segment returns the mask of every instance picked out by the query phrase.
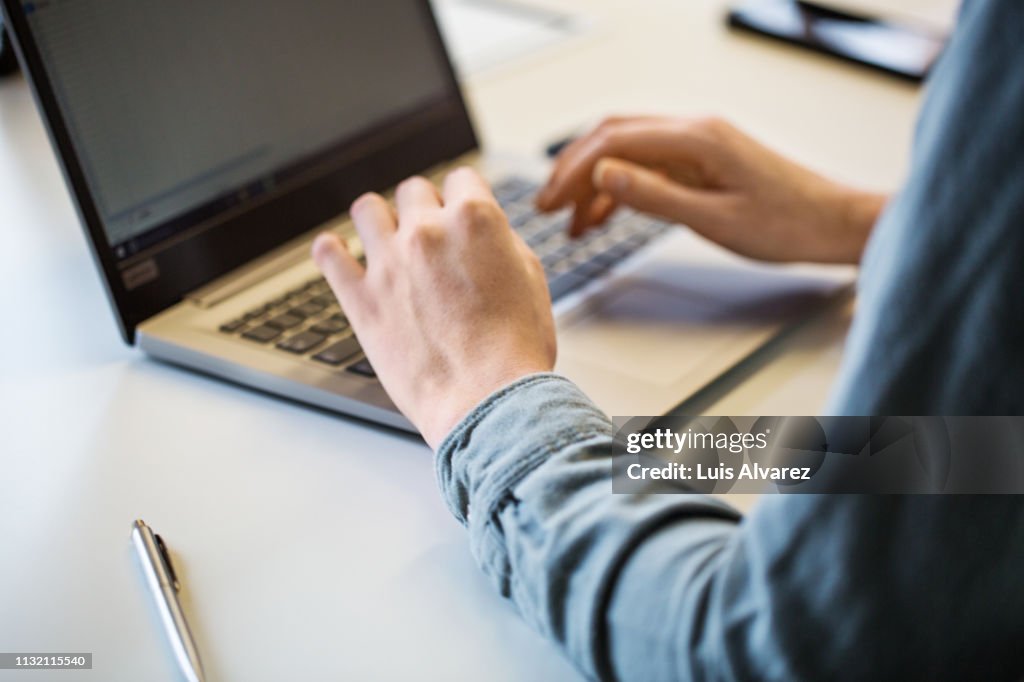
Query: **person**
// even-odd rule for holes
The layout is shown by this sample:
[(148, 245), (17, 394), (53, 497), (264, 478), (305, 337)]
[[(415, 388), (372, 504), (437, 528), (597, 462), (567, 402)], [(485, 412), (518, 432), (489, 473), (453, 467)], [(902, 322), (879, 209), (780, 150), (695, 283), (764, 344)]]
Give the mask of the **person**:
[[(384, 387), (434, 450), (440, 487), (454, 515), (468, 527), (471, 547), (482, 569), (534, 627), (556, 642), (589, 678), (631, 680), (692, 679), (1020, 679), (1024, 673), (1024, 504), (1014, 496), (908, 496), (780, 495), (765, 497), (746, 519), (720, 500), (698, 495), (617, 495), (610, 492), (609, 421), (577, 387), (552, 372), (556, 354), (554, 325), (542, 268), (508, 223), (485, 182), (470, 169), (449, 174), (440, 190), (418, 177), (399, 186), (393, 207), (375, 193), (357, 199), (350, 213), (367, 252), (364, 268), (332, 233), (317, 237), (312, 254), (349, 317)], [(950, 43), (933, 76), (919, 123), (909, 179), (897, 196), (883, 197), (839, 185), (790, 162), (721, 120), (630, 117), (610, 120), (563, 152), (537, 202), (544, 210), (573, 205), (572, 232), (578, 235), (624, 204), (680, 223), (743, 255), (770, 261), (860, 262), (859, 305), (829, 411), (835, 414), (1020, 414), (1024, 403), (1024, 298), (1024, 87), (1024, 5), (1008, 0), (967, 0)]]

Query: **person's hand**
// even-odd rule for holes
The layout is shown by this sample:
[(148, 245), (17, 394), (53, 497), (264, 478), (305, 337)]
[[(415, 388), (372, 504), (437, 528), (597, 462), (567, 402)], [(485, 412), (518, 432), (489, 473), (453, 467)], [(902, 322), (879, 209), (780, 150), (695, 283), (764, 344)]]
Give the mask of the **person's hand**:
[(313, 258), (341, 303), (366, 354), (391, 398), (435, 449), (459, 420), (491, 393), (525, 375), (553, 369), (556, 350), (555, 329), (544, 272), (536, 256), (510, 226), (487, 184), (472, 170), (464, 167), (447, 176), (442, 195), (424, 178), (411, 178), (398, 187), (395, 199), (397, 212), (378, 194), (366, 194), (354, 203), (350, 213), (367, 255), (365, 268), (349, 253), (343, 240), (333, 233), (320, 234), (313, 244)]
[(573, 205), (575, 214), (569, 231), (574, 237), (605, 221), (620, 204), (688, 226), (698, 233), (744, 256), (772, 261), (858, 262), (871, 230), (886, 200), (885, 196), (857, 191), (829, 180), (777, 154), (720, 119), (687, 119), (635, 117), (609, 119), (589, 134), (575, 141), (559, 156), (548, 184), (537, 197), (538, 209), (549, 211)]

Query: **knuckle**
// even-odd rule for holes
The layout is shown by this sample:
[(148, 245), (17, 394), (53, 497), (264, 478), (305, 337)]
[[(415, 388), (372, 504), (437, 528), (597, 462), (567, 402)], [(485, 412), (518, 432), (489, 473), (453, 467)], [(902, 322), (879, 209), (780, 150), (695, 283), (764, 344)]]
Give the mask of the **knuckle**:
[(502, 220), (504, 216), (496, 203), (484, 199), (474, 198), (461, 202), (456, 211), (456, 217), (463, 226), (476, 228), (488, 226)]
[(730, 123), (720, 116), (714, 115), (700, 118), (696, 122), (697, 127), (709, 134), (719, 138), (726, 136), (730, 128)]
[(619, 148), (623, 145), (623, 139), (625, 132), (625, 128), (623, 124), (614, 124), (598, 132), (596, 136), (596, 143), (595, 153), (602, 154), (614, 153)]
[(437, 225), (437, 220), (432, 211), (424, 209), (414, 209), (407, 210), (400, 218), (400, 227), (399, 232), (413, 232), (418, 230), (430, 228)]
[(433, 222), (422, 221), (416, 224), (409, 229), (403, 231), (410, 247), (419, 252), (426, 252), (435, 250), (440, 246), (444, 239), (445, 232), (441, 226)]
[(396, 188), (396, 192), (405, 192), (429, 182), (426, 179), (420, 176), (412, 176), (402, 181)]
[(594, 139), (598, 146), (603, 147), (610, 146), (617, 134), (618, 126), (614, 124), (610, 124), (600, 128), (595, 132)]
[(377, 193), (369, 192), (361, 195), (354, 201), (349, 212), (357, 213), (367, 208), (381, 198)]

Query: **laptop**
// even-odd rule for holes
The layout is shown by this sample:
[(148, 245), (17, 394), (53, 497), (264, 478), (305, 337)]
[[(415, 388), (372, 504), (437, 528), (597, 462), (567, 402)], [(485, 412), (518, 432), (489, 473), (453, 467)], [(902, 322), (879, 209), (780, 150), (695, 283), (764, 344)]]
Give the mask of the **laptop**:
[(337, 230), (359, 249), (346, 209), (363, 191), (386, 191), (414, 173), (437, 179), (453, 166), (473, 164), (490, 179), (512, 225), (539, 254), (547, 272), (558, 325), (560, 372), (575, 381), (610, 415), (660, 415), (666, 413), (821, 304), (839, 295), (852, 283), (851, 269), (759, 265), (727, 253), (684, 228), (625, 211), (576, 242), (565, 237), (566, 214), (538, 215), (532, 199), (546, 171), (544, 160), (482, 152), (430, 4), (425, 0), (376, 0), (371, 3), (258, 0), (237, 3), (140, 0), (2, 1), (4, 12), (63, 170), (124, 340), (152, 357), (276, 395), (396, 428), (414, 430), (383, 391), (344, 314), (308, 256), (312, 238), (323, 229)]

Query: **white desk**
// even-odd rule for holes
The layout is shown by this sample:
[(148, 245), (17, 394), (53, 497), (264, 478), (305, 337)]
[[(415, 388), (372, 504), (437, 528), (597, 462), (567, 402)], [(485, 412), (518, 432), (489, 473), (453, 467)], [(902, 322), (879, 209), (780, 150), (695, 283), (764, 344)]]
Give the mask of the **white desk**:
[[(77, 680), (173, 680), (177, 674), (129, 550), (129, 523), (141, 516), (167, 538), (183, 575), (191, 614), (211, 680), (428, 679), (572, 679), (572, 667), (527, 628), (475, 569), (463, 533), (438, 498), (427, 448), (411, 439), (156, 364), (122, 345), (24, 81), (0, 83), (0, 299), (4, 320), (0, 348), (0, 651), (95, 652), (93, 672), (50, 674)], [(876, 187), (891, 187), (902, 176), (918, 91), (874, 74), (723, 30), (720, 2), (689, 0), (572, 0), (560, 4), (592, 14), (600, 29), (585, 40), (472, 83), (471, 96), (487, 143), (524, 152), (606, 111), (722, 112), (776, 145), (821, 169)], [(814, 413), (821, 405), (840, 356), (846, 316), (834, 311), (778, 345), (752, 375), (731, 380), (732, 391), (708, 403), (707, 410), (724, 414)], [(46, 673), (7, 673), (0, 680), (49, 678)]]

